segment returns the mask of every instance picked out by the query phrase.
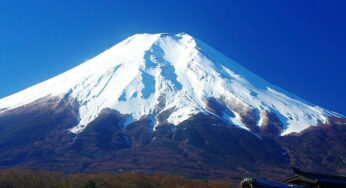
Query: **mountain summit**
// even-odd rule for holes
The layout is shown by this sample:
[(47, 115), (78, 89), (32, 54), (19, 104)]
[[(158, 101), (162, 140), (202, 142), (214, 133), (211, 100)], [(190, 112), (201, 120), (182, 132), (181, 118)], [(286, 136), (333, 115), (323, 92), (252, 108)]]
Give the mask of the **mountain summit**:
[(126, 121), (125, 126), (144, 117), (150, 118), (154, 129), (164, 123), (178, 125), (192, 116), (199, 113), (210, 114), (221, 119), (225, 122), (257, 133), (261, 127), (267, 126), (269, 120), (276, 122), (275, 131), (279, 134), (283, 135), (294, 132), (299, 132), (311, 126), (326, 123), (329, 117), (338, 115), (334, 113), (312, 105), (287, 92), (267, 82), (244, 68), (240, 65), (201, 41), (185, 33), (179, 34), (138, 34), (130, 37), (88, 61), (60, 75), (13, 95), (0, 100), (0, 114), (46, 97), (70, 98), (76, 101), (78, 107), (79, 121), (77, 125), (69, 130), (75, 133), (80, 133), (94, 120), (99, 116), (103, 109), (113, 109), (128, 116)]

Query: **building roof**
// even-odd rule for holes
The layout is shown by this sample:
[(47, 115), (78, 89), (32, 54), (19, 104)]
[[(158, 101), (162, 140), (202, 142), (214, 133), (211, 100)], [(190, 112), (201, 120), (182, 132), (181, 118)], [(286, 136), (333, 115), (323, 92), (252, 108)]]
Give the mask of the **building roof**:
[(346, 177), (344, 176), (337, 176), (321, 174), (315, 173), (305, 172), (295, 168), (293, 168), (293, 170), (295, 174), (296, 175), (292, 177), (282, 181), (282, 182), (287, 183), (291, 183), (299, 181), (305, 182), (310, 184), (321, 185), (339, 186), (346, 187)]

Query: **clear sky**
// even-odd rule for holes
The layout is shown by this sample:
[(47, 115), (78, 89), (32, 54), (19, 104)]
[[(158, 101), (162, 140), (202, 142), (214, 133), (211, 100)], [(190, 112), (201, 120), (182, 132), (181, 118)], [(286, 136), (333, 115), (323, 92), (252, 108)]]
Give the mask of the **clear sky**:
[(150, 33), (167, 32), (171, 33), (186, 32), (204, 41), (270, 82), (313, 103), (346, 115), (346, 0), (340, 0), (224, 0), (104, 0), (1, 0), (0, 5), (0, 98), (7, 96), (65, 71), (96, 55), (129, 36), (136, 33)]

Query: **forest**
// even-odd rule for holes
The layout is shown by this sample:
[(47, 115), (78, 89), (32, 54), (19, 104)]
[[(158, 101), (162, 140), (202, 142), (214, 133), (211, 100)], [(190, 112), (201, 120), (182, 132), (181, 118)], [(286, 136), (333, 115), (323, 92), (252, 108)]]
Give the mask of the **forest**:
[(41, 171), (21, 169), (0, 170), (0, 187), (3, 188), (188, 188), (192, 187), (195, 188), (226, 188), (239, 187), (239, 186), (220, 180), (198, 180), (175, 176), (165, 176), (158, 173), (151, 175), (145, 175), (137, 173), (98, 173), (76, 174), (66, 174), (59, 172)]

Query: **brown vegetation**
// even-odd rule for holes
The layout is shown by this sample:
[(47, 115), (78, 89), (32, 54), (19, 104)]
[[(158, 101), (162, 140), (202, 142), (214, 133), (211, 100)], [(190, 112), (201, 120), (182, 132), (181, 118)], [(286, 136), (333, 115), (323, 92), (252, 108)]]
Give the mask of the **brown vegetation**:
[(227, 182), (219, 181), (197, 180), (190, 180), (182, 177), (168, 176), (163, 176), (159, 174), (152, 175), (150, 176), (133, 173), (122, 173), (124, 174), (113, 173), (80, 174), (74, 174), (68, 175), (56, 172), (49, 172), (25, 170), (2, 170), (0, 173), (0, 187), (3, 188), (162, 188), (221, 188), (236, 187)]

